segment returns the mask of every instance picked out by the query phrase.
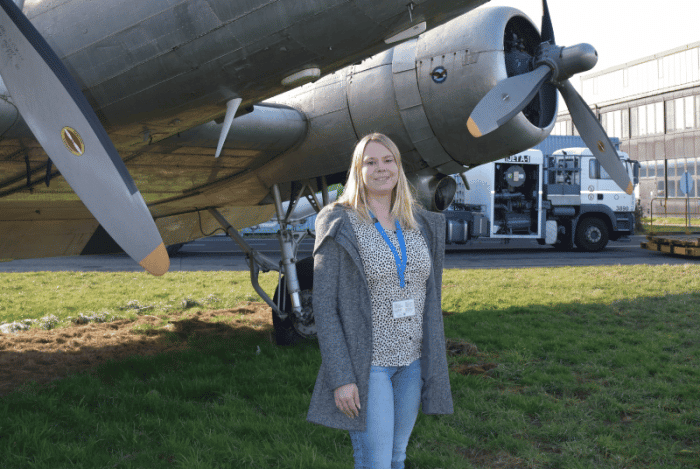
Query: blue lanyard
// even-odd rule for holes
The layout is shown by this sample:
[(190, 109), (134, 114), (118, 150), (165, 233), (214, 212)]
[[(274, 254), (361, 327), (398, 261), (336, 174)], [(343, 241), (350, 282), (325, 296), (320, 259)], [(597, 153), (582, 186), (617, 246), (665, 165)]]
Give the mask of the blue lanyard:
[(401, 288), (405, 287), (404, 275), (407, 263), (407, 257), (405, 241), (399, 221), (396, 221), (397, 238), (401, 251), (401, 257), (378, 220), (370, 210), (369, 212), (370, 215), (375, 222), (374, 224), (377, 229), (389, 247), (394, 257)]

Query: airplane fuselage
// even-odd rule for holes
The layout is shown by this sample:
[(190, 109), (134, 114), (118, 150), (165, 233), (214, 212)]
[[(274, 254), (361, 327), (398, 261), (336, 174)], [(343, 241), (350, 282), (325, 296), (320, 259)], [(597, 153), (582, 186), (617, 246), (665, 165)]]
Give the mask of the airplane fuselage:
[(347, 0), (155, 0), (146, 2), (130, 0), (44, 0), (25, 3), (24, 12), (58, 55), (84, 90), (119, 150), (161, 139), (223, 115), (226, 101), (239, 97), (243, 99), (242, 109), (287, 90), (281, 83), (284, 78), (303, 69), (316, 68), (325, 74), (389, 47), (383, 40), (415, 23), (425, 20), (430, 28), (480, 4), (486, 0), (417, 0), (411, 13), (405, 1)]
[[(146, 202), (166, 245), (203, 237), (218, 225), (206, 210), (215, 206), (238, 229), (265, 221), (272, 215), (270, 188), (279, 184), (283, 197), (289, 197), (294, 181), (312, 180), (316, 186), (321, 175), (341, 183), (353, 145), (359, 135), (379, 129), (397, 140), (409, 171), (423, 171), (422, 178), (439, 177), (538, 142), (551, 130), (551, 122), (538, 126), (522, 115), (489, 138), (474, 141), (463, 124), (476, 103), (495, 83), (507, 77), (505, 42), (517, 36), (532, 54), (540, 40), (535, 26), (515, 9), (477, 10), (462, 16), (486, 0), (426, 0), (404, 4), (402, 0), (320, 0), (300, 2), (292, 0), (159, 0), (155, 2), (67, 0), (42, 0), (25, 3), (24, 12), (76, 80), (104, 126)], [(96, 220), (49, 162), (45, 152), (19, 117), (12, 100), (32, 98), (6, 95), (0, 102), (0, 251), (7, 257), (66, 255), (89, 251), (89, 238), (102, 245)], [(220, 158), (213, 157), (227, 103), (237, 98), (242, 101)], [(323, 76), (318, 82), (297, 88), (299, 81), (285, 87), (288, 77), (311, 69)], [(387, 40), (404, 31), (412, 33), (395, 43)], [(420, 27), (424, 21), (429, 30), (419, 36)]]

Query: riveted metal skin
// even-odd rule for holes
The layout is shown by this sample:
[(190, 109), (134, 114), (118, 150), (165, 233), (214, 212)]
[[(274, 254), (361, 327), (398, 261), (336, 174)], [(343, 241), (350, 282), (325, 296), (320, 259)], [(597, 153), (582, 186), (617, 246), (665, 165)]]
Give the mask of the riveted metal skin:
[[(512, 154), (535, 145), (546, 138), (554, 124), (555, 117), (542, 126), (534, 125), (521, 112), (508, 123), (491, 134), (478, 138), (472, 137), (465, 125), (470, 114), (479, 101), (500, 81), (508, 77), (504, 47), (504, 33), (506, 29), (518, 31), (534, 49), (539, 43), (539, 35), (532, 21), (521, 12), (513, 8), (501, 7), (497, 8), (483, 7), (422, 35), (417, 45), (417, 74), (420, 93), (426, 103), (425, 111), (432, 128), (445, 151), (458, 161), (471, 166)], [(430, 73), (437, 67), (445, 67), (449, 77), (442, 83), (436, 83)]]
[[(427, 170), (436, 177), (529, 148), (546, 137), (554, 122), (545, 120), (536, 126), (522, 113), (491, 134), (477, 141), (466, 129), (465, 122), (477, 102), (516, 65), (528, 65), (505, 51), (506, 31), (517, 30), (528, 44), (540, 44), (536, 26), (520, 12), (511, 8), (480, 9), (458, 16), (483, 4), (484, 0), (415, 0), (413, 22), (426, 21), (429, 30), (397, 50), (383, 43), (385, 38), (411, 27), (405, 3), (383, 0), (243, 0), (158, 0), (154, 2), (73, 0), (33, 0), (23, 10), (65, 64), (99, 116), (145, 200), (166, 245), (196, 238), (218, 226), (208, 214), (198, 215), (203, 207), (218, 207), (236, 228), (257, 224), (273, 215), (269, 187), (279, 183), (282, 198), (289, 197), (289, 182), (325, 176), (339, 181), (346, 173), (356, 140), (371, 131), (384, 132), (397, 142), (408, 172)], [(49, 253), (56, 256), (80, 252), (96, 223), (56, 171), (50, 191), (62, 191), (58, 202), (34, 181), (27, 195), (24, 180), (46, 170), (46, 157), (35, 143), (27, 149), (33, 167), (27, 173), (23, 159), (0, 161), (0, 211), (8, 215), (0, 221), (1, 229), (18, 233), (10, 242), (0, 241), (0, 251), (15, 257), (47, 253), (30, 247), (23, 233), (53, 229), (54, 218), (63, 220), (54, 233), (71, 233)], [(31, 135), (0, 86), (0, 121), (5, 155), (22, 155), (24, 138)], [(213, 157), (221, 127), (215, 120), (224, 116), (226, 102), (239, 97), (243, 100), (219, 159)], [(321, 79), (283, 94), (282, 79), (308, 67), (320, 68)], [(3, 194), (20, 199), (21, 203), (3, 202)], [(444, 71), (445, 80), (434, 80), (435, 70)], [(41, 213), (33, 208), (41, 195)]]
[[(494, 85), (507, 77), (504, 47), (505, 28), (517, 29), (529, 42), (534, 53), (539, 42), (539, 36), (533, 23), (519, 11), (512, 8), (487, 8), (476, 10), (366, 60), (271, 100), (298, 109), (308, 119), (308, 130), (304, 141), (277, 161), (271, 162), (266, 173), (271, 183), (277, 178), (292, 178), (285, 168), (296, 167), (295, 177), (312, 177), (319, 168), (303, 168), (303, 162), (313, 158), (326, 174), (346, 172), (354, 144), (362, 136), (375, 131), (384, 133), (394, 139), (402, 153), (405, 168), (409, 173), (431, 168), (444, 175), (463, 171), (463, 165), (475, 165), (527, 149), (542, 141), (549, 133), (554, 123), (554, 117), (542, 127), (533, 124), (521, 113), (493, 133), (478, 139), (469, 134), (465, 123), (473, 108)], [(438, 67), (444, 68), (449, 78), (437, 83), (431, 74)]]
[(4, 1), (0, 3), (0, 33), (2, 44), (0, 56), (0, 72), (9, 90), (15, 97), (17, 107), (36, 137), (80, 199), (105, 229), (132, 258), (157, 275), (162, 275), (169, 268), (169, 260), (160, 235), (142, 196), (97, 117), (56, 55), (28, 20), (12, 2)]
[[(149, 127), (154, 127), (158, 116), (179, 117), (184, 125), (195, 120), (194, 115), (206, 122), (207, 114), (223, 115), (225, 103), (238, 95), (244, 98), (243, 107), (286, 91), (282, 83), (283, 78), (310, 67), (320, 68), (323, 73), (341, 68), (363, 57), (389, 48), (384, 39), (412, 25), (404, 1), (342, 0), (243, 0), (155, 0), (151, 1), (113, 0), (102, 2), (91, 0), (35, 0), (23, 6), (26, 14), (93, 99), (94, 105), (110, 126), (128, 127), (135, 122), (148, 122)], [(412, 16), (427, 21), (429, 28), (439, 25), (484, 2), (484, 0), (424, 0), (417, 3)]]

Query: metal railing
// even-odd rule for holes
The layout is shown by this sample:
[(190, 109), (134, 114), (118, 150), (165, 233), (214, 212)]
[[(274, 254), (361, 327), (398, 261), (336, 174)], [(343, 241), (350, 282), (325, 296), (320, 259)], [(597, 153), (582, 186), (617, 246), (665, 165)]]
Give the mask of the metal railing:
[[(657, 227), (670, 228), (676, 229), (667, 231), (675, 231), (682, 228), (686, 234), (690, 234), (700, 231), (700, 197), (672, 198), (659, 197), (650, 199), (650, 231), (654, 233), (654, 210), (655, 202), (658, 202), (658, 208), (660, 212), (663, 212), (663, 216), (657, 215), (657, 218), (669, 219), (678, 219), (678, 223), (671, 223), (667, 222), (657, 225)], [(669, 201), (672, 201), (673, 208), (669, 209)], [(679, 205), (684, 208), (679, 209)], [(683, 221), (679, 221), (682, 217)]]

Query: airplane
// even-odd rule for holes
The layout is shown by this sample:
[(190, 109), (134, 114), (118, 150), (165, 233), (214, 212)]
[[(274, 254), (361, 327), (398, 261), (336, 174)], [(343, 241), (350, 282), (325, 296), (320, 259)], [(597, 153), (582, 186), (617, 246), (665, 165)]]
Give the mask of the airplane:
[[(344, 182), (354, 143), (370, 130), (386, 133), (398, 144), (407, 172), (423, 205), (435, 211), (446, 208), (455, 192), (454, 180), (445, 176), (531, 148), (550, 134), (557, 115), (556, 89), (560, 91), (583, 138), (621, 188), (631, 184), (601, 126), (567, 79), (596, 65), (593, 46), (557, 47), (545, 0), (543, 6), (542, 34), (531, 20), (515, 8), (480, 8), (486, 0), (428, 0), (409, 2), (366, 0), (319, 0), (307, 3), (288, 0), (161, 0), (152, 2), (68, 0), (0, 1), (0, 73), (7, 89), (0, 91), (0, 259), (100, 253), (119, 246), (150, 272), (162, 275), (170, 265), (165, 247), (203, 237), (221, 227), (248, 252), (253, 287), (272, 308), (279, 343), (316, 333), (310, 303), (312, 263), (295, 259), (296, 236), (284, 228), (278, 234), (282, 255), (282, 266), (251, 249), (236, 230), (269, 220), (274, 213), (284, 226), (298, 200), (305, 197), (318, 209), (329, 202), (328, 185)], [(256, 279), (260, 270), (281, 270), (285, 277), (272, 300), (260, 287)]]

